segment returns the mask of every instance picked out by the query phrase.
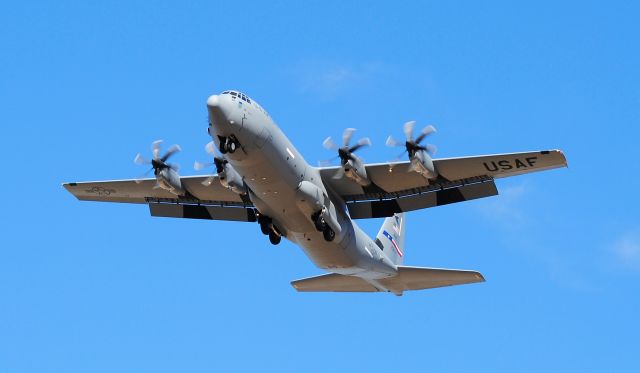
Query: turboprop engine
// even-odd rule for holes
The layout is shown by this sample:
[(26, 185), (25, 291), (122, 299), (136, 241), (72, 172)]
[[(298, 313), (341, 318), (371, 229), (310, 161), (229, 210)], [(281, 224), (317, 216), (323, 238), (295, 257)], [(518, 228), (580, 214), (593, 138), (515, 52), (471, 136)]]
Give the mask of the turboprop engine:
[(238, 194), (242, 195), (246, 194), (246, 189), (243, 182), (242, 178), (238, 172), (228, 163), (228, 161), (224, 160), (224, 164), (221, 172), (218, 172), (218, 176), (221, 184), (225, 187), (229, 189)]
[(162, 140), (157, 140), (152, 143), (152, 151), (153, 157), (150, 161), (144, 158), (141, 154), (137, 154), (133, 162), (140, 165), (147, 164), (151, 165), (150, 169), (135, 182), (139, 183), (142, 181), (141, 178), (146, 176), (152, 169), (156, 178), (156, 187), (164, 189), (177, 196), (183, 196), (187, 193), (182, 186), (179, 174), (178, 175), (179, 165), (167, 163), (167, 160), (174, 154), (180, 151), (181, 149), (179, 145), (172, 145), (163, 156), (160, 156), (160, 149)]
[[(341, 167), (333, 178), (339, 179), (344, 175), (362, 186), (367, 186), (371, 184), (371, 182), (367, 175), (366, 169), (361, 159), (352, 153), (366, 146), (370, 146), (371, 142), (369, 138), (361, 138), (355, 145), (351, 146), (349, 144), (355, 130), (354, 128), (346, 128), (343, 134), (343, 146), (341, 147), (334, 143), (330, 136), (324, 140), (323, 145), (326, 149), (338, 151), (338, 157), (341, 162)], [(329, 164), (331, 160), (329, 160), (322, 163)]]
[(408, 153), (410, 164), (409, 170), (417, 172), (427, 179), (432, 179), (437, 178), (438, 173), (434, 166), (432, 158), (436, 151), (436, 147), (430, 144), (424, 145), (419, 144), (429, 135), (436, 132), (435, 128), (428, 124), (414, 140), (413, 135), (413, 130), (415, 125), (415, 121), (411, 121), (404, 124), (404, 132), (407, 140), (403, 143), (394, 139), (392, 136), (389, 136), (386, 142), (386, 146), (397, 147), (405, 147), (405, 151), (401, 154)]
[[(210, 142), (205, 146), (205, 150), (212, 156), (214, 161), (211, 163), (207, 163), (195, 162), (193, 167), (197, 170), (201, 170), (207, 167), (214, 166), (220, 183), (225, 187), (240, 195), (245, 195), (247, 191), (241, 176), (232, 166), (227, 160), (216, 154), (214, 142)], [(216, 175), (211, 175), (201, 183), (206, 186), (211, 184), (215, 178)]]

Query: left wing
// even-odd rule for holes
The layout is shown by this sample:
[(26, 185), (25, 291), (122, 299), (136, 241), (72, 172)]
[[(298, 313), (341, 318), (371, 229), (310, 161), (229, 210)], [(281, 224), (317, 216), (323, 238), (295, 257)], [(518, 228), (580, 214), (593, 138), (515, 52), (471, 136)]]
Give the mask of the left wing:
[(157, 179), (100, 181), (94, 182), (74, 182), (62, 184), (66, 189), (80, 200), (110, 202), (148, 204), (152, 216), (239, 221), (256, 221), (255, 211), (250, 201), (245, 201), (237, 194), (222, 186), (216, 177), (207, 187), (201, 183), (210, 176), (190, 176), (181, 178), (182, 185), (192, 195), (188, 197), (178, 197), (161, 188), (155, 188)]
[(338, 167), (324, 168), (320, 169), (322, 179), (327, 186), (346, 201), (351, 217), (355, 219), (366, 218), (387, 217), (399, 212), (416, 210), (491, 196), (499, 194), (493, 179), (568, 166), (564, 153), (558, 150), (541, 151), (452, 158), (433, 159), (434, 166), (439, 175), (437, 179), (429, 181), (416, 172), (410, 170), (409, 161), (366, 165), (367, 175), (372, 182), (369, 186), (363, 187), (345, 176), (335, 179)]

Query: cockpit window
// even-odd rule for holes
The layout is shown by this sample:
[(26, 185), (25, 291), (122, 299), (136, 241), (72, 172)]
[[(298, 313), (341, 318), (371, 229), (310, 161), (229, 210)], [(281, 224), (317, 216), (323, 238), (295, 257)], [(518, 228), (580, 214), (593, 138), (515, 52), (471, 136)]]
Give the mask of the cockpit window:
[(238, 98), (250, 104), (252, 104), (252, 102), (250, 98), (244, 94), (240, 92), (234, 91), (223, 91), (222, 94), (227, 94), (231, 95), (234, 99), (237, 98)]

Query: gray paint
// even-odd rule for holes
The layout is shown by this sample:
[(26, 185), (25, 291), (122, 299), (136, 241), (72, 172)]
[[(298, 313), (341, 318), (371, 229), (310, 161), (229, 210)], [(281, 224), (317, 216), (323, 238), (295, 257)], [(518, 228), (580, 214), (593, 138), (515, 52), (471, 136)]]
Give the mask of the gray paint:
[[(233, 138), (240, 144), (239, 148), (224, 155), (229, 165), (224, 167), (226, 175), (233, 175), (233, 183), (206, 176), (179, 177), (175, 174), (153, 179), (68, 183), (63, 186), (81, 200), (149, 204), (151, 216), (255, 222), (259, 214), (270, 217), (276, 230), (300, 247), (317, 266), (334, 273), (292, 282), (293, 286), (300, 291), (387, 291), (401, 296), (403, 291), (485, 281), (478, 272), (403, 266), (405, 223), (404, 212), (485, 197), (498, 194), (493, 179), (566, 166), (566, 160), (562, 152), (557, 150), (429, 160), (428, 168), (435, 171), (427, 173), (407, 162), (359, 165), (368, 183), (356, 182), (347, 174), (335, 179), (337, 167), (317, 168), (309, 165), (264, 109), (251, 99), (236, 92), (227, 91), (222, 94), (210, 96), (207, 102), (210, 125), (208, 131), (218, 148), (221, 138)], [(362, 231), (353, 218), (386, 217), (375, 241)], [(311, 215), (320, 210), (324, 220), (336, 233), (335, 240), (328, 242), (316, 228)], [(173, 190), (153, 187), (166, 180), (180, 187)]]

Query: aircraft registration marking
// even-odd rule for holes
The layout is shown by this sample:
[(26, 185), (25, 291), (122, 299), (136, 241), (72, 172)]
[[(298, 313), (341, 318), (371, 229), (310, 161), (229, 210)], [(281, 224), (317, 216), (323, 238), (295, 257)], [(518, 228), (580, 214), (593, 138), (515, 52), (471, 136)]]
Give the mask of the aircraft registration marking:
[(490, 172), (502, 171), (506, 171), (514, 169), (529, 168), (534, 166), (537, 161), (538, 157), (530, 157), (524, 158), (524, 160), (517, 158), (514, 160), (503, 160), (487, 162), (483, 162), (485, 169)]
[(116, 193), (116, 189), (110, 189), (98, 186), (87, 189), (84, 191), (89, 194), (96, 194), (100, 196), (108, 196), (114, 193)]

